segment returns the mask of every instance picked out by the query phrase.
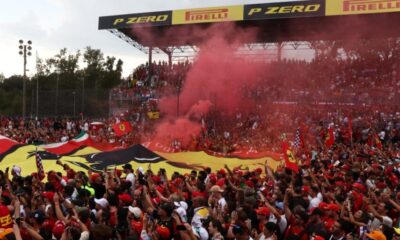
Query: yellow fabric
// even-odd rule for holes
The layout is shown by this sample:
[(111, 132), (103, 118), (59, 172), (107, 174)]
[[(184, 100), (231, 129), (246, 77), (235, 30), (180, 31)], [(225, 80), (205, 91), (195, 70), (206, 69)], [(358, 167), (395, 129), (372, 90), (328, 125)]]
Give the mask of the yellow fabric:
[[(156, 153), (168, 160), (165, 161), (151, 164), (151, 169), (156, 170), (162, 168), (166, 169), (169, 174), (171, 174), (176, 171), (182, 174), (190, 172), (193, 169), (200, 170), (209, 167), (214, 171), (224, 168), (225, 163), (231, 168), (233, 168), (242, 165), (242, 169), (247, 167), (251, 170), (261, 167), (262, 170), (266, 159), (268, 163), (275, 170), (280, 162), (272, 159), (273, 158), (264, 158), (248, 160), (233, 158), (224, 158), (211, 156), (203, 152), (162, 153), (157, 151)], [(4, 171), (7, 167), (11, 167), (14, 165), (20, 166), (22, 170), (20, 175), (25, 176), (37, 171), (35, 156), (34, 154), (31, 157), (27, 158), (29, 154), (34, 153), (37, 147), (37, 151), (43, 151), (45, 150), (32, 145), (28, 145), (19, 148), (15, 151), (7, 155), (0, 163), (0, 170)], [(62, 163), (67, 163), (72, 169), (86, 172), (88, 170), (76, 164), (77, 163), (90, 167), (91, 164), (84, 158), (77, 155), (95, 153), (100, 151), (90, 147), (87, 147), (70, 156), (64, 156), (60, 158)], [(56, 159), (49, 160), (43, 159), (42, 162), (44, 169), (46, 173), (51, 170), (64, 172), (62, 167), (56, 164)], [(131, 160), (132, 167), (136, 169), (140, 166), (147, 170), (148, 163), (140, 164)], [(122, 166), (115, 166), (119, 169), (122, 169)]]

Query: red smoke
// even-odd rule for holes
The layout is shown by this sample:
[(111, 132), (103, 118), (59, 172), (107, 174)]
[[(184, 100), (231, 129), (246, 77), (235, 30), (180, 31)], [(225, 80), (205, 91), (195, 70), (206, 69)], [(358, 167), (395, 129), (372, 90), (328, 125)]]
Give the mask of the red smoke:
[(211, 101), (209, 100), (200, 100), (195, 104), (194, 104), (188, 112), (185, 117), (188, 118), (193, 119), (200, 120), (202, 116), (207, 114), (210, 109), (210, 108), (212, 105)]
[(176, 139), (180, 141), (184, 145), (182, 146), (187, 146), (191, 141), (193, 137), (197, 137), (200, 133), (201, 129), (201, 125), (186, 118), (180, 118), (170, 122), (166, 121), (159, 124), (156, 129), (156, 133), (154, 139), (155, 141), (160, 142), (167, 145), (171, 144), (172, 141)]
[[(390, 19), (376, 18), (384, 21), (373, 21), (372, 15), (357, 18), (340, 18), (336, 20), (326, 21), (314, 31), (307, 32), (306, 36), (298, 37), (312, 40), (341, 39), (343, 41), (323, 41), (319, 48), (317, 42), (313, 43), (318, 57), (309, 65), (304, 65), (306, 69), (291, 69), (277, 69), (288, 65), (259, 64), (238, 59), (235, 50), (243, 43), (255, 42), (258, 33), (255, 29), (245, 30), (237, 27), (233, 24), (221, 24), (178, 27), (174, 27), (169, 30), (163, 30), (160, 38), (145, 30), (135, 30), (136, 35), (149, 42), (154, 41), (162, 45), (167, 41), (182, 45), (188, 42), (195, 42), (201, 50), (186, 77), (179, 98), (179, 114), (181, 118), (177, 120), (177, 94), (161, 98), (160, 109), (169, 122), (160, 124), (157, 129), (157, 140), (161, 141), (172, 136), (190, 140), (189, 135), (199, 133), (201, 116), (206, 114), (211, 107), (229, 117), (236, 112), (247, 113), (258, 109), (259, 113), (275, 110), (288, 113), (284, 119), (268, 119), (268, 125), (274, 126), (274, 122), (291, 127), (298, 125), (298, 118), (307, 113), (312, 111), (312, 101), (337, 101), (336, 97), (332, 93), (332, 81), (341, 70), (336, 63), (339, 55), (343, 56), (344, 49), (351, 49), (346, 52), (347, 58), (351, 58), (353, 54), (352, 48), (365, 53), (371, 52), (371, 48), (375, 48), (374, 44), (364, 44), (361, 39), (366, 39), (379, 37), (386, 38), (396, 32), (391, 28), (400, 28)], [(294, 107), (294, 112), (286, 106), (258, 106), (263, 104), (255, 101), (245, 89), (253, 89), (266, 87), (261, 94), (270, 94), (272, 99), (287, 101), (292, 99), (291, 94), (298, 93), (300, 89), (304, 89), (305, 104), (310, 103), (309, 110), (305, 109), (306, 105), (299, 107)], [(286, 33), (300, 34), (298, 30), (303, 28), (300, 21), (297, 25), (294, 20), (286, 29)], [(374, 89), (366, 87), (362, 89), (356, 88), (358, 93), (374, 93)], [(271, 127), (272, 131), (283, 131), (275, 127)], [(325, 115), (326, 110), (320, 112), (321, 116)], [(185, 40), (178, 42), (183, 35)], [(371, 65), (367, 61), (361, 63)], [(381, 47), (379, 42), (377, 49)]]
[[(266, 72), (265, 64), (256, 64), (239, 59), (235, 53), (237, 49), (242, 43), (251, 39), (255, 39), (256, 33), (255, 29), (247, 30), (237, 29), (232, 25), (220, 25), (216, 24), (206, 30), (207, 34), (210, 38), (199, 46), (200, 50), (196, 60), (184, 80), (180, 96), (179, 115), (184, 117), (174, 120), (170, 120), (177, 117), (177, 96), (173, 95), (162, 98), (160, 102), (160, 109), (163, 114), (167, 116), (168, 122), (160, 124), (156, 129), (156, 140), (163, 142), (172, 137), (180, 139), (185, 146), (194, 134), (196, 137), (200, 132), (200, 120), (202, 116), (207, 114), (211, 106), (215, 107), (219, 111), (231, 115), (237, 111), (245, 112), (253, 108), (255, 102), (247, 97), (243, 90), (255, 86), (261, 74)], [(176, 31), (174, 34), (179, 35)]]

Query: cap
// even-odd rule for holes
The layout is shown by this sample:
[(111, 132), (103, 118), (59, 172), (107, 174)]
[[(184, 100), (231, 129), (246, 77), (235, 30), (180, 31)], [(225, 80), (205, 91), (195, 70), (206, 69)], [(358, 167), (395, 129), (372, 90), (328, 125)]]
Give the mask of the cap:
[(225, 185), (225, 180), (226, 179), (222, 178), (220, 179), (216, 182), (216, 186), (217, 185), (221, 187)]
[(180, 201), (179, 203), (182, 208), (183, 208), (186, 212), (188, 208), (188, 204), (184, 201)]
[(44, 192), (43, 191), (42, 196), (50, 201), (53, 201), (53, 198), (55, 193), (53, 192)]
[(128, 163), (124, 165), (123, 168), (124, 169), (128, 169), (132, 170), (132, 165)]
[(371, 232), (369, 233), (364, 234), (369, 238), (373, 240), (386, 240), (386, 236), (380, 231), (379, 231), (376, 230)]
[(142, 214), (142, 212), (140, 208), (136, 207), (129, 206), (128, 208), (130, 212), (134, 215), (135, 218), (140, 218)]
[(333, 203), (329, 203), (331, 204), (327, 204), (326, 209), (327, 210), (329, 210), (337, 212), (341, 209), (340, 208), (337, 204)]
[(100, 174), (98, 173), (94, 173), (90, 176), (90, 179), (93, 183), (99, 176), (100, 178)]
[(310, 187), (308, 186), (303, 186), (302, 189), (303, 192), (308, 192), (306, 193), (310, 192)]
[(209, 175), (209, 179), (212, 184), (216, 184), (217, 180), (218, 180), (216, 175), (213, 173)]
[(108, 199), (103, 198), (99, 199), (95, 198), (94, 200), (96, 204), (100, 205), (102, 208), (107, 208), (109, 204), (107, 200)]
[(170, 236), (170, 232), (168, 228), (164, 226), (157, 226), (156, 231), (158, 234), (161, 240), (162, 239), (169, 239)]
[(125, 193), (118, 195), (119, 200), (126, 204), (128, 204), (132, 203), (133, 199), (132, 198), (129, 194)]
[(266, 216), (270, 215), (270, 211), (269, 208), (265, 207), (261, 207), (257, 209), (256, 210), (257, 215), (261, 215)]
[(226, 175), (226, 173), (225, 168), (224, 170), (223, 168), (219, 170), (218, 173), (223, 174), (221, 175)]
[(364, 185), (360, 183), (357, 182), (352, 185), (353, 188), (358, 190), (362, 192), (366, 192), (364, 191), (366, 190)]
[(15, 165), (12, 167), (12, 171), (18, 176), (22, 175), (21, 174), (21, 167)]
[(224, 191), (220, 186), (216, 185), (215, 185), (211, 187), (209, 191), (210, 192), (218, 192), (223, 193)]
[(60, 239), (64, 231), (65, 227), (64, 223), (60, 220), (58, 220), (55, 224), (52, 230), (52, 232), (55, 238)]
[(285, 203), (281, 202), (276, 201), (275, 203), (275, 207), (281, 210), (285, 209), (284, 208), (284, 204)]
[(184, 209), (186, 212), (188, 208), (188, 207), (187, 203), (183, 201), (177, 202), (178, 201), (174, 202), (174, 205), (179, 208), (180, 207)]
[(258, 168), (254, 170), (256, 173), (261, 174), (262, 173), (262, 169), (260, 168)]
[(139, 168), (137, 169), (140, 173), (144, 174), (145, 172), (143, 168), (144, 167), (139, 166), (141, 167), (137, 167)]

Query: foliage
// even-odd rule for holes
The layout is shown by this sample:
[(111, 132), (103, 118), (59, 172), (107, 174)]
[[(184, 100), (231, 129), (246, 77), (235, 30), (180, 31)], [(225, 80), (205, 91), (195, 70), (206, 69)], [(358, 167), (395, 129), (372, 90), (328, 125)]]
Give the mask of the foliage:
[[(54, 104), (56, 97), (56, 89), (58, 85), (59, 99), (59, 103), (64, 105), (64, 101), (72, 102), (72, 99), (65, 99), (76, 97), (77, 104), (83, 102), (86, 104), (82, 108), (88, 113), (97, 114), (93, 111), (98, 106), (108, 106), (101, 101), (108, 102), (108, 97), (104, 95), (112, 88), (118, 85), (121, 81), (123, 61), (111, 56), (105, 56), (100, 49), (94, 49), (90, 47), (86, 47), (82, 53), (79, 51), (70, 54), (66, 48), (60, 49), (59, 53), (52, 57), (47, 59), (36, 58), (36, 73), (31, 79), (27, 79), (27, 109), (35, 104), (37, 83), (39, 92), (47, 94), (39, 94), (43, 106), (44, 105)], [(22, 84), (23, 78), (20, 76), (13, 76), (6, 78), (0, 73), (0, 114), (15, 115), (20, 115), (22, 106), (21, 107)], [(82, 94), (89, 95), (90, 92), (94, 99), (82, 100)], [(54, 108), (44, 110), (42, 115), (51, 115)], [(84, 62), (83, 68), (78, 64)], [(69, 113), (64, 113), (57, 111), (61, 114), (71, 114)], [(60, 93), (65, 93), (64, 96)]]

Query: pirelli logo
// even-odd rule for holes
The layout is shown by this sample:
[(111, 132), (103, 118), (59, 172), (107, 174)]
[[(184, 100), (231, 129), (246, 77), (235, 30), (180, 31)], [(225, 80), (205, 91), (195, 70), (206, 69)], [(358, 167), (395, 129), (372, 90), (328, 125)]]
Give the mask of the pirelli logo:
[(197, 9), (186, 9), (173, 11), (173, 17), (172, 24), (188, 24), (207, 23), (211, 23), (231, 21), (236, 21), (243, 20), (243, 11), (244, 5), (238, 5), (236, 6), (227, 6), (207, 8)]
[(261, 4), (245, 5), (245, 17), (244, 15), (245, 20), (256, 20), (260, 19), (281, 18), (285, 18), (307, 16), (323, 16), (325, 7), (321, 1), (309, 1), (305, 2), (287, 2), (272, 4)]
[(228, 19), (228, 14), (229, 10), (227, 9), (215, 9), (211, 10), (206, 10), (194, 11), (190, 11), (186, 12), (185, 17), (185, 21), (189, 22), (194, 21), (198, 21), (217, 20), (223, 20)]
[(384, 10), (382, 11), (393, 9), (400, 9), (400, 0), (345, 0), (343, 3), (343, 11), (346, 12), (358, 12), (373, 11), (377, 11)]
[(326, 0), (326, 15), (330, 16), (335, 15), (343, 15), (358, 14), (381, 13), (396, 12), (400, 12), (400, 0)]

